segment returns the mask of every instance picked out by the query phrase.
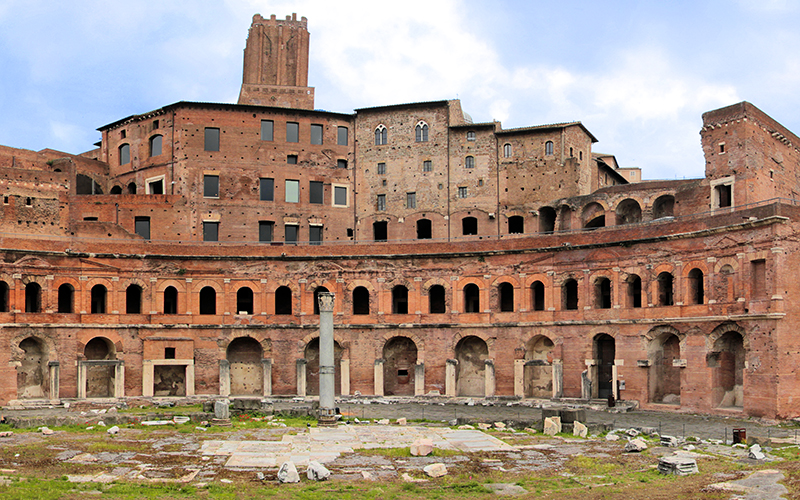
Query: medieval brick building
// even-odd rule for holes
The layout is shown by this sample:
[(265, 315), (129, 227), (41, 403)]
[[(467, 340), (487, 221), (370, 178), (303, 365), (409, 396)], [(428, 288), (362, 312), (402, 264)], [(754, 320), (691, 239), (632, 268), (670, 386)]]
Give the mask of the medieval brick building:
[(359, 109), (350, 115), (315, 110), (307, 78), (309, 37), (305, 20), (255, 17), (248, 34), (241, 94), (238, 104), (179, 102), (103, 126), (99, 148), (80, 155), (0, 147), (0, 255), (0, 403), (130, 397), (313, 395), (318, 389), (318, 314), (315, 297), (320, 291), (335, 292), (337, 392), (352, 394), (591, 399), (612, 394), (653, 408), (790, 418), (800, 413), (795, 322), (800, 311), (800, 291), (792, 276), (799, 262), (800, 139), (748, 102), (705, 113), (701, 135), (706, 161), (705, 179), (641, 182), (639, 170), (618, 167), (615, 157), (591, 151), (595, 138), (580, 121), (504, 130), (499, 122), (473, 123), (456, 99)]

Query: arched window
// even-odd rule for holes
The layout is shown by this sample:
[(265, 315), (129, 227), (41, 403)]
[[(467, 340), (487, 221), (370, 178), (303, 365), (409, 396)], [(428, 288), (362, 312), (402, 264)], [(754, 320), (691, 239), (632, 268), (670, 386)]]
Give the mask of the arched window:
[(673, 305), (673, 276), (668, 272), (662, 272), (657, 276), (658, 288), (658, 297), (660, 306), (669, 306)]
[(545, 154), (546, 156), (550, 156), (554, 154), (554, 150), (553, 143), (552, 141), (547, 141), (545, 144)]
[(467, 169), (471, 169), (475, 167), (475, 160), (473, 156), (467, 156), (465, 159), (465, 168)]
[(504, 144), (503, 149), (503, 154), (504, 158), (510, 158), (512, 155), (512, 148), (511, 144), (506, 143), (508, 144)]
[(292, 292), (290, 288), (286, 286), (282, 286), (275, 290), (275, 315), (292, 315)]
[(177, 289), (173, 286), (169, 286), (164, 290), (163, 299), (163, 314), (178, 314), (178, 293)]
[(572, 279), (569, 279), (564, 282), (562, 292), (562, 305), (564, 310), (578, 310), (578, 284), (576, 280)]
[(408, 314), (408, 290), (405, 286), (401, 285), (396, 285), (392, 290), (392, 314)]
[(478, 225), (477, 218), (473, 217), (464, 217), (462, 220), (462, 235), (478, 235)]
[(199, 299), (200, 303), (199, 308), (199, 314), (204, 315), (216, 315), (216, 291), (213, 287), (207, 286), (200, 289)]
[(512, 284), (508, 283), (501, 283), (498, 288), (499, 296), (499, 308), (501, 312), (514, 312), (514, 288)]
[(642, 291), (642, 287), (641, 278), (637, 275), (630, 275), (627, 280), (627, 287), (628, 303), (629, 307), (636, 308), (642, 307), (642, 299), (641, 295)]
[(58, 313), (73, 313), (74, 309), (74, 287), (70, 284), (66, 283), (59, 286), (58, 291)]
[(544, 298), (545, 289), (543, 283), (540, 281), (535, 281), (531, 286), (531, 295), (532, 309), (535, 311), (543, 311), (545, 308), (545, 296)]
[(252, 315), (254, 311), (254, 297), (252, 289), (248, 287), (244, 286), (237, 290), (237, 314), (243, 314)]
[(162, 154), (162, 135), (156, 135), (151, 137), (149, 141), (149, 147), (150, 157), (158, 156)]
[(416, 142), (428, 142), (428, 133), (429, 127), (424, 121), (420, 121), (415, 128), (415, 138)]
[(119, 146), (119, 165), (124, 165), (130, 163), (130, 144), (123, 144)]
[(33, 282), (26, 284), (25, 291), (25, 312), (36, 313), (41, 312), (41, 287), (38, 283)]
[(704, 304), (704, 277), (703, 273), (700, 269), (694, 268), (688, 273), (689, 299), (689, 304)]
[(368, 289), (362, 286), (354, 288), (352, 295), (353, 315), (370, 315), (370, 303), (369, 305), (370, 295)]
[(524, 217), (516, 215), (518, 216), (512, 216), (508, 218), (508, 230), (509, 234), (524, 234)]
[(91, 314), (104, 314), (106, 310), (107, 288), (103, 285), (99, 284), (92, 287), (90, 294), (91, 294)]
[(441, 314), (445, 313), (446, 309), (445, 288), (441, 285), (432, 285), (428, 291), (429, 303), (429, 314)]
[(115, 185), (110, 189), (109, 194), (114, 195), (118, 195), (122, 194), (122, 187), (118, 185)]
[(137, 190), (136, 183), (134, 182), (130, 182), (132, 183), (129, 183), (127, 188), (128, 190), (128, 194), (136, 194)]
[(539, 209), (538, 213), (539, 221), (539, 231), (542, 233), (552, 233), (555, 229), (556, 218), (557, 216), (555, 209), (551, 207), (544, 206)]
[(656, 219), (667, 217), (670, 217), (674, 215), (674, 196), (670, 195), (662, 195), (656, 199), (653, 205), (653, 218)]
[(388, 135), (387, 128), (382, 124), (375, 128), (375, 145), (383, 145), (387, 144), (388, 140)]
[(616, 225), (632, 224), (641, 222), (641, 208), (638, 202), (632, 199), (626, 199), (618, 204), (615, 211), (616, 215)]
[(602, 277), (595, 280), (595, 308), (600, 309), (611, 309), (611, 282), (608, 278)]
[(464, 312), (469, 313), (476, 313), (480, 312), (480, 302), (479, 289), (477, 285), (473, 284), (468, 284), (463, 288), (464, 302)]
[(430, 219), (419, 219), (416, 223), (417, 239), (432, 239), (432, 227)]
[(135, 284), (131, 284), (126, 290), (126, 314), (141, 314), (142, 293), (142, 289), (139, 285)]
[(9, 287), (7, 283), (3, 281), (0, 281), (0, 312), (9, 312)]
[(313, 297), (314, 307), (314, 315), (320, 315), (319, 304), (319, 299), (320, 293), (327, 293), (330, 291), (326, 287), (317, 287), (314, 291)]

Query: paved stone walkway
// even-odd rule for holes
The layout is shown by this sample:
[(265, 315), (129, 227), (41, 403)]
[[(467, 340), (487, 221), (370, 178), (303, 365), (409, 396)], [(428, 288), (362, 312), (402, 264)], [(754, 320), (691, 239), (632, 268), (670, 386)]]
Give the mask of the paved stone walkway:
[(215, 440), (205, 441), (200, 451), (204, 455), (221, 455), (230, 457), (224, 466), (236, 468), (251, 468), (276, 467), (290, 459), (297, 465), (307, 465), (310, 460), (326, 463), (332, 462), (341, 455), (359, 449), (408, 447), (416, 440), (422, 438), (431, 439), (436, 449), (456, 450), (465, 452), (496, 451), (515, 451), (515, 448), (479, 430), (456, 430), (445, 428), (432, 428), (415, 426), (349, 425), (340, 425), (335, 428), (311, 428), (306, 432), (295, 435), (283, 435), (281, 441), (229, 441)]

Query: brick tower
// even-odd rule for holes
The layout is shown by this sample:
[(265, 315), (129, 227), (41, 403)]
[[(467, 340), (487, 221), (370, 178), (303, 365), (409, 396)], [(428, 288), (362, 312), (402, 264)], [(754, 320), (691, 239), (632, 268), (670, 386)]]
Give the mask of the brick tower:
[(298, 21), (296, 15), (287, 16), (285, 20), (278, 20), (274, 14), (267, 20), (257, 13), (253, 18), (244, 53), (243, 81), (238, 103), (245, 104), (291, 108), (314, 109), (314, 89), (307, 86), (308, 74), (309, 34), (307, 30), (307, 20), (304, 16)]

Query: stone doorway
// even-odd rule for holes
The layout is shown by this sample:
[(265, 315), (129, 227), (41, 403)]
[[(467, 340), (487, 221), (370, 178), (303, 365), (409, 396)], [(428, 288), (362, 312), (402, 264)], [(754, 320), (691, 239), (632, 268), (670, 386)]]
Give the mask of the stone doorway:
[(48, 350), (44, 342), (37, 338), (33, 337), (28, 337), (20, 342), (19, 347), (23, 352), (20, 362), (20, 365), (16, 367), (17, 373), (17, 395), (18, 399), (39, 399), (46, 398), (49, 393), (49, 371), (48, 360), (49, 362)]
[(476, 336), (468, 336), (461, 339), (456, 346), (457, 373), (456, 376), (456, 392), (458, 396), (484, 397), (485, 393), (485, 370), (486, 372), (485, 362), (488, 358), (488, 347), (485, 341)]
[[(319, 395), (319, 339), (318, 337), (311, 340), (307, 345), (304, 352), (304, 357), (306, 361), (306, 395)], [(338, 342), (334, 341), (335, 390), (335, 395), (341, 395), (341, 362), (344, 352)]]
[(681, 359), (679, 338), (673, 334), (665, 334), (651, 341), (649, 351), (649, 357), (651, 364), (649, 368), (649, 387), (650, 401), (656, 403), (681, 405), (681, 368), (674, 363)]
[(230, 396), (261, 396), (264, 389), (263, 349), (260, 343), (251, 337), (241, 337), (233, 340), (228, 346), (226, 352), (226, 358), (229, 363), (230, 371)]
[[(86, 364), (86, 377), (85, 396), (89, 398), (94, 397), (103, 398), (115, 396), (116, 370), (116, 365), (98, 364)], [(84, 358), (88, 361), (103, 361), (116, 359), (116, 349), (113, 343), (109, 339), (102, 337), (95, 337), (88, 342), (84, 349)]]
[(595, 336), (593, 343), (593, 357), (596, 363), (593, 367), (594, 369), (592, 389), (592, 397), (604, 399), (613, 393), (613, 370), (615, 355), (615, 339), (607, 334), (600, 334)]
[(417, 345), (408, 337), (394, 337), (385, 344), (383, 351), (383, 357), (385, 361), (383, 366), (384, 374), (384, 394), (388, 396), (413, 396), (415, 392), (415, 370), (417, 359)]
[(524, 372), (524, 396), (527, 398), (544, 398), (549, 399), (553, 397), (553, 354), (554, 344), (550, 339), (542, 335), (531, 338), (526, 346)]
[(155, 365), (153, 369), (153, 396), (158, 397), (167, 397), (186, 396), (186, 365)]
[(715, 343), (713, 351), (709, 357), (709, 363), (713, 370), (712, 383), (712, 403), (714, 407), (722, 408), (743, 409), (743, 388), (745, 353), (742, 336), (737, 332), (731, 332), (724, 333)]

